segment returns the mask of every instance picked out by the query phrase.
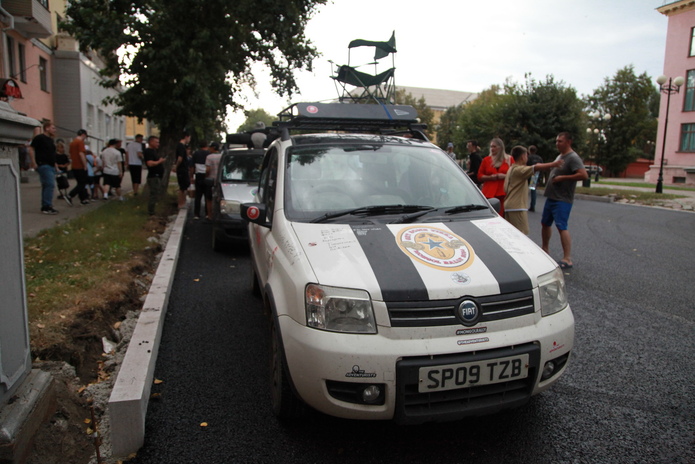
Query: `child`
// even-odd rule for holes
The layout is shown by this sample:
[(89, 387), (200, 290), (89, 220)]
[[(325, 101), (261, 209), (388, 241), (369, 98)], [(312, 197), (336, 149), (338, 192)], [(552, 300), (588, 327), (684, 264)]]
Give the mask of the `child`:
[(504, 189), (506, 193), (504, 204), (504, 218), (527, 236), (529, 234), (528, 217), (528, 184), (527, 180), (532, 177), (535, 171), (544, 170), (548, 170), (562, 165), (562, 161), (559, 159), (551, 163), (539, 163), (532, 166), (527, 166), (528, 154), (527, 149), (522, 146), (516, 146), (511, 150), (511, 155), (514, 160), (513, 165), (509, 168), (504, 184)]

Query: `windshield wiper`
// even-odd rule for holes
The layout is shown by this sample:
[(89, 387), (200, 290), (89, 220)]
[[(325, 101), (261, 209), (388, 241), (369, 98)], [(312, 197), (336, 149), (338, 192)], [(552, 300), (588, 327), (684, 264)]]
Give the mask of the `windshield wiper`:
[(404, 205), (397, 204), (395, 205), (380, 205), (355, 208), (327, 213), (311, 220), (310, 223), (319, 223), (331, 219), (348, 215), (365, 216), (363, 217), (372, 216), (404, 213), (407, 212), (421, 211), (425, 209), (428, 211), (435, 208), (430, 206)]
[(444, 211), (444, 213), (449, 214), (454, 214), (479, 210), (486, 210), (490, 208), (486, 205), (476, 204), (469, 204), (467, 205), (462, 205), (451, 208)]
[(454, 214), (479, 210), (484, 210), (489, 208), (487, 206), (478, 204), (469, 204), (448, 208), (449, 209), (430, 207), (420, 207), (424, 210), (402, 216), (398, 219), (391, 222), (392, 224), (399, 223), (405, 223), (410, 222), (418, 218), (428, 215), (432, 213), (441, 212), (445, 214)]

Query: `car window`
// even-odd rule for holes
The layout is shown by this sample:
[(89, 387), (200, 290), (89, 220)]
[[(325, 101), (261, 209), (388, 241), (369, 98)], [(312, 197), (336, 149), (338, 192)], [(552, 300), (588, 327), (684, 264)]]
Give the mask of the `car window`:
[(257, 182), (260, 177), (260, 166), (263, 156), (262, 154), (255, 155), (243, 154), (228, 154), (223, 159), (220, 167), (221, 171), (221, 181), (228, 181), (251, 182)]
[(393, 205), (416, 205), (431, 206), (436, 208), (466, 204), (485, 204), (479, 192), (456, 164), (441, 150), (431, 147), (357, 142), (338, 146), (302, 146), (290, 148), (287, 160), (286, 181), (286, 213), (296, 220), (312, 219), (319, 213), (366, 206)]
[(259, 188), (259, 194), (260, 201), (266, 205), (267, 215), (267, 220), (272, 221), (275, 202), (275, 189), (277, 178), (278, 156), (276, 147), (267, 152), (267, 159), (263, 166), (260, 177)]

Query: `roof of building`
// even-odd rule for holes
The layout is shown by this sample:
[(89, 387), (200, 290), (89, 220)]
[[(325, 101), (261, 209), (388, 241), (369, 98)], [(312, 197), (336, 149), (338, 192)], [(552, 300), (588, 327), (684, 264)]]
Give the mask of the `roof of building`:
[(669, 16), (687, 11), (692, 11), (695, 7), (695, 1), (691, 0), (680, 0), (676, 1), (664, 1), (661, 7), (657, 7), (657, 11), (667, 16)]
[(430, 108), (443, 111), (450, 107), (456, 106), (462, 103), (472, 101), (476, 99), (478, 95), (477, 93), (460, 91), (425, 88), (418, 87), (400, 86), (396, 88), (404, 90), (412, 95), (417, 99), (423, 97)]

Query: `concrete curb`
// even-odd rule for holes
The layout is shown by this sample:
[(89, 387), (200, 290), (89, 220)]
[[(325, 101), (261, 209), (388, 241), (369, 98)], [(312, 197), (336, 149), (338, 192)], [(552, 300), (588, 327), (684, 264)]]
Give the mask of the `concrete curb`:
[(113, 456), (126, 456), (136, 452), (144, 444), (145, 426), (145, 419), (163, 327), (171, 287), (176, 268), (188, 209), (180, 209), (139, 317), (110, 397), (108, 407), (110, 414), (111, 440)]

